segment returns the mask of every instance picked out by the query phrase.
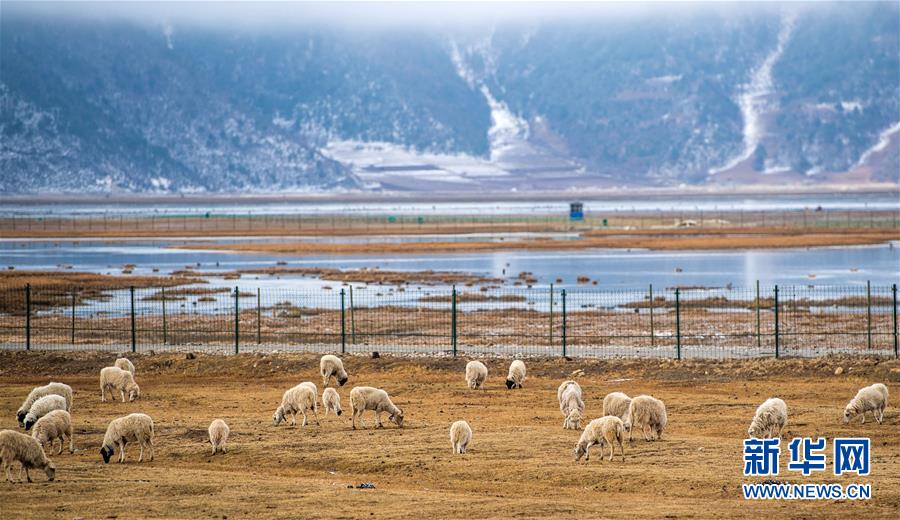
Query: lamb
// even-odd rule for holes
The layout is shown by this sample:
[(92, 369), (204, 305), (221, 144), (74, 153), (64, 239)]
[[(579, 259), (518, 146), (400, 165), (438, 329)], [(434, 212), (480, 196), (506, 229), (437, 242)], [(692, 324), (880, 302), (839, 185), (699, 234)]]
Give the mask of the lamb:
[(657, 439), (661, 439), (661, 435), (667, 424), (667, 415), (665, 406), (663, 402), (653, 397), (645, 395), (642, 395), (632, 399), (624, 421), (625, 430), (629, 432), (629, 441), (633, 440), (633, 427), (640, 427), (646, 441), (651, 440), (647, 432), (647, 428), (656, 434)]
[(404, 416), (402, 410), (397, 407), (393, 404), (386, 391), (371, 387), (354, 387), (350, 393), (350, 397), (353, 429), (356, 429), (356, 420), (359, 419), (361, 427), (363, 424), (362, 417), (364, 410), (373, 410), (375, 414), (375, 428), (383, 427), (380, 416), (383, 411), (389, 413), (389, 420), (394, 423), (399, 427), (403, 427)]
[(73, 399), (73, 391), (70, 386), (62, 383), (52, 382), (48, 384), (40, 387), (35, 387), (29, 394), (17, 412), (17, 419), (19, 424), (23, 425), (25, 417), (33, 404), (42, 397), (49, 395), (59, 395), (64, 397), (67, 403), (66, 410), (70, 412)]
[(613, 392), (605, 395), (603, 402), (603, 416), (615, 416), (624, 420), (631, 402), (631, 398), (623, 392)]
[(0, 462), (5, 470), (7, 481), (13, 482), (11, 470), (13, 462), (19, 462), (25, 473), (28, 482), (32, 482), (29, 472), (31, 468), (45, 471), (49, 481), (54, 481), (56, 467), (47, 457), (39, 442), (30, 436), (11, 430), (1, 430), (0, 435)]
[(462, 454), (466, 453), (468, 444), (469, 444), (472, 438), (472, 429), (466, 421), (460, 420), (453, 423), (450, 428), (450, 440), (454, 454)]
[(526, 378), (526, 368), (524, 362), (520, 360), (514, 360), (510, 366), (506, 383), (507, 389), (522, 388), (522, 384)]
[(311, 383), (302, 383), (284, 392), (281, 404), (276, 410), (273, 415), (273, 425), (277, 426), (282, 422), (286, 420), (286, 415), (291, 414), (291, 425), (296, 426), (296, 413), (299, 412), (303, 415), (302, 427), (308, 425), (307, 411), (313, 411), (317, 425), (320, 423), (317, 415), (316, 395), (315, 391), (310, 388)]
[(125, 394), (127, 391), (130, 402), (140, 397), (140, 388), (134, 380), (133, 375), (129, 372), (120, 368), (112, 366), (103, 368), (100, 372), (101, 401), (105, 402), (105, 396), (107, 389), (110, 393), (112, 399), (114, 395), (112, 390), (118, 390), (121, 396), (122, 402), (125, 403)]
[(887, 404), (888, 396), (888, 388), (883, 384), (877, 383), (860, 389), (854, 398), (849, 401), (845, 408), (843, 415), (843, 423), (847, 424), (858, 415), (862, 415), (862, 420), (861, 425), (865, 423), (865, 413), (871, 411), (874, 418), (880, 425), (883, 422), (884, 410)]
[(465, 378), (470, 389), (474, 389), (483, 388), (484, 381), (486, 380), (488, 373), (488, 369), (482, 362), (473, 360), (468, 362), (465, 369)]
[(74, 453), (74, 446), (73, 429), (69, 412), (62, 410), (54, 410), (37, 420), (32, 431), (32, 437), (38, 441), (42, 447), (47, 444), (51, 451), (56, 439), (60, 440), (58, 454), (62, 453), (65, 438), (68, 437), (70, 446), (69, 447), (70, 453)]
[(343, 366), (341, 359), (336, 356), (328, 354), (330, 355), (324, 355), (320, 360), (320, 372), (323, 378), (323, 386), (327, 386), (330, 378), (334, 377), (338, 384), (342, 386), (348, 381), (348, 375)]
[(66, 410), (66, 401), (64, 397), (57, 395), (47, 395), (37, 400), (26, 415), (24, 419), (24, 426), (26, 431), (31, 429), (34, 424), (41, 418), (46, 415), (55, 410)]
[(324, 416), (327, 416), (328, 411), (331, 410), (338, 416), (342, 415), (342, 410), (340, 400), (340, 396), (334, 388), (327, 388), (323, 391), (322, 398), (323, 404), (325, 408)]
[(214, 419), (211, 423), (208, 429), (209, 439), (212, 446), (212, 455), (214, 455), (220, 451), (225, 454), (226, 450), (226, 443), (230, 434), (230, 429), (226, 423), (221, 419)]
[(128, 359), (123, 357), (124, 358), (119, 358), (115, 360), (114, 366), (126, 371), (130, 372), (133, 376), (135, 373), (135, 368), (132, 362)]
[(136, 442), (140, 444), (140, 454), (138, 462), (142, 462), (145, 447), (149, 449), (151, 462), (154, 458), (154, 439), (155, 433), (153, 419), (144, 413), (133, 413), (126, 416), (120, 417), (110, 422), (106, 431), (100, 453), (105, 463), (108, 463), (118, 445), (119, 451), (119, 463), (123, 463), (125, 459), (125, 445), (129, 442)]
[(572, 380), (567, 380), (560, 385), (557, 393), (560, 410), (564, 418), (563, 429), (580, 429), (580, 424), (582, 420), (584, 411), (584, 402), (582, 398), (582, 390), (579, 384)]
[(748, 436), (758, 438), (780, 438), (783, 429), (787, 422), (788, 410), (785, 402), (779, 398), (769, 398), (758, 407), (748, 430)]
[(615, 444), (619, 444), (623, 462), (625, 461), (624, 452), (624, 441), (625, 429), (623, 421), (619, 418), (614, 416), (604, 416), (590, 422), (585, 429), (582, 434), (574, 449), (575, 461), (578, 462), (584, 455), (585, 461), (589, 461), (589, 449), (596, 444), (600, 445), (602, 459), (604, 446), (609, 444), (610, 450), (609, 461), (613, 461)]

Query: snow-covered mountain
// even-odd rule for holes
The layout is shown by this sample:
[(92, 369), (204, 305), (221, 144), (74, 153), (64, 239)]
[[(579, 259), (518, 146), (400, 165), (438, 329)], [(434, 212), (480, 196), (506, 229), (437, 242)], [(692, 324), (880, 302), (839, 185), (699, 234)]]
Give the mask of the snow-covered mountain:
[(172, 192), (367, 189), (534, 189), (637, 184), (808, 182), (839, 180), (900, 182), (900, 3), (794, 5), (783, 9), (697, 10), (673, 18), (670, 14), (498, 23), (479, 28), (390, 27), (367, 29), (305, 26), (267, 31), (121, 19), (53, 16), (28, 10), (3, 8), (0, 22), (0, 192), (97, 191)]

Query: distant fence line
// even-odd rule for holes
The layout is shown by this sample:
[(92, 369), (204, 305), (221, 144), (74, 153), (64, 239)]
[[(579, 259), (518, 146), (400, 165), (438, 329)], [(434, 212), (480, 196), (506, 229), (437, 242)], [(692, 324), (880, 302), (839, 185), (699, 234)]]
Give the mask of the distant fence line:
[(810, 357), (839, 353), (898, 357), (897, 286), (759, 286), (753, 288), (678, 288), (635, 290), (533, 288), (344, 286), (338, 290), (205, 287), (46, 288), (26, 286), (0, 286), (0, 349), (147, 351), (203, 351), (227, 353), (250, 351), (385, 352), (451, 355), (489, 354), (582, 357), (724, 358), (801, 356)]
[(395, 215), (381, 213), (361, 214), (334, 214), (204, 213), (131, 215), (9, 216), (0, 218), (0, 231), (11, 236), (44, 233), (65, 237), (64, 233), (118, 233), (141, 232), (159, 234), (173, 234), (179, 232), (249, 233), (274, 232), (312, 233), (319, 231), (341, 230), (347, 232), (411, 232), (417, 230), (448, 232), (511, 230), (542, 232), (627, 228), (687, 227), (724, 228), (728, 227), (821, 228), (900, 228), (900, 212), (888, 210), (839, 210), (817, 209), (791, 210), (684, 210), (680, 209), (636, 210), (615, 210), (586, 212), (583, 220), (572, 221), (566, 213), (447, 214), (427, 212), (417, 214), (399, 213)]

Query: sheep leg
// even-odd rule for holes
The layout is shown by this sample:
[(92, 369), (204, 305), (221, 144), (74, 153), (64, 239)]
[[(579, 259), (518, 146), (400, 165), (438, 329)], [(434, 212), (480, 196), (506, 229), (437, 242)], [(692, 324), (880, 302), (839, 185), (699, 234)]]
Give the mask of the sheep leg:
[(144, 446), (144, 442), (140, 442), (140, 451), (138, 463), (139, 461), (139, 463), (143, 461)]
[(101, 383), (100, 387), (101, 389), (101, 402), (105, 402), (105, 386)]
[(865, 424), (866, 414), (866, 413), (864, 410), (862, 414), (861, 413), (862, 419), (862, 420), (861, 424)]
[[(57, 455), (61, 454), (63, 450), (64, 440), (64, 436), (60, 436), (59, 441), (59, 449), (57, 453)], [(52, 451), (52, 447), (51, 445), (51, 449)]]
[(30, 477), (29, 468), (25, 465), (23, 464), (22, 466), (24, 470), (26, 476), (27, 482), (31, 483), (33, 482), (31, 478)]
[(879, 423), (877, 424), (882, 424), (883, 422), (883, 408), (879, 409), (874, 412), (875, 416), (875, 420)]
[(154, 459), (154, 447), (153, 443), (152, 438), (147, 440), (147, 443), (149, 447), (150, 457), (150, 458), (151, 463)]
[(12, 464), (5, 461), (3, 461), (4, 463), (4, 468), (6, 473), (6, 477), (8, 482), (14, 482), (12, 478), (11, 466)]
[(375, 411), (375, 427), (378, 428), (383, 428), (383, 424), (382, 424), (379, 411)]
[(303, 421), (301, 426), (307, 426), (308, 422), (306, 411), (307, 410), (304, 410), (301, 412), (303, 417)]
[(119, 443), (120, 452), (119, 463), (124, 463), (125, 459), (125, 444), (122, 440)]
[(120, 389), (120, 393), (122, 402), (124, 403), (126, 402), (125, 397), (125, 395), (124, 390)]

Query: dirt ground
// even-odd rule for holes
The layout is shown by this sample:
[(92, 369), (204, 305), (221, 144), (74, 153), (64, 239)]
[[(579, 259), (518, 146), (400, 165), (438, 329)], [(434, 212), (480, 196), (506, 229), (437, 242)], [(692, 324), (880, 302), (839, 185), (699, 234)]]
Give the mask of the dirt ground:
[[(271, 426), (271, 416), (284, 390), (307, 379), (321, 387), (316, 356), (301, 354), (217, 356), (174, 354), (134, 356), (143, 398), (135, 403), (99, 402), (97, 372), (115, 359), (112, 353), (0, 352), (0, 428), (16, 429), (15, 411), (31, 387), (53, 380), (69, 383), (76, 389), (73, 411), (77, 452), (51, 456), (58, 469), (55, 483), (37, 474), (34, 484), (0, 484), (0, 517), (107, 518), (166, 517), (188, 518), (265, 517), (324, 518), (665, 517), (753, 516), (895, 518), (900, 505), (900, 413), (889, 404), (884, 424), (842, 425), (841, 409), (859, 387), (877, 381), (887, 383), (893, 396), (900, 395), (900, 361), (857, 358), (794, 359), (721, 362), (633, 360), (594, 361), (561, 359), (528, 360), (529, 376), (522, 390), (508, 391), (503, 384), (509, 359), (484, 358), (490, 372), (485, 391), (467, 389), (462, 378), (466, 359), (346, 356), (350, 382), (339, 390), (346, 413), (307, 427)], [(784, 437), (828, 437), (846, 436), (872, 437), (872, 475), (864, 478), (834, 477), (829, 471), (807, 478), (786, 470), (787, 446), (784, 442), (779, 482), (871, 482), (874, 496), (870, 501), (744, 501), (740, 495), (740, 483), (756, 481), (742, 476), (741, 442), (756, 406), (772, 394), (785, 398), (791, 413)], [(603, 396), (613, 390), (656, 395), (667, 403), (670, 423), (661, 442), (638, 440), (626, 445), (626, 460), (605, 461), (596, 452), (588, 463), (574, 463), (572, 449), (580, 433), (563, 429), (555, 392), (559, 383), (578, 367), (586, 372), (578, 381), (584, 387), (587, 417), (600, 416)], [(137, 449), (128, 449), (126, 465), (104, 465), (98, 452), (108, 421), (137, 410), (153, 416), (156, 426), (156, 461), (137, 464)], [(405, 428), (351, 430), (349, 418), (349, 390), (356, 384), (385, 388), (406, 414)], [(205, 428), (217, 416), (228, 421), (232, 431), (228, 454), (211, 456)], [(467, 455), (451, 455), (448, 426), (458, 418), (470, 422), (475, 435)], [(374, 483), (375, 489), (348, 488), (361, 483)]]

